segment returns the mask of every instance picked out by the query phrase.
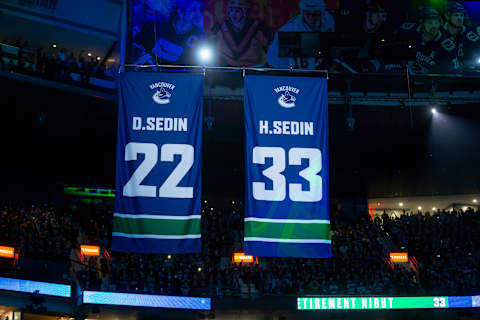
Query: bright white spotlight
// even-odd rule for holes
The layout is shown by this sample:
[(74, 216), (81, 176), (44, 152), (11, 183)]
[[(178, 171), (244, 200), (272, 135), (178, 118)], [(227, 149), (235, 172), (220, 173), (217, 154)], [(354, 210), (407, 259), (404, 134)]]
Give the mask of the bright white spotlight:
[(213, 54), (212, 49), (209, 47), (204, 46), (204, 47), (199, 48), (198, 55), (201, 63), (205, 64), (210, 62), (212, 58)]
[(480, 56), (477, 61), (477, 64), (480, 64)]
[(437, 112), (436, 108), (432, 108), (431, 111), (433, 114), (436, 114)]

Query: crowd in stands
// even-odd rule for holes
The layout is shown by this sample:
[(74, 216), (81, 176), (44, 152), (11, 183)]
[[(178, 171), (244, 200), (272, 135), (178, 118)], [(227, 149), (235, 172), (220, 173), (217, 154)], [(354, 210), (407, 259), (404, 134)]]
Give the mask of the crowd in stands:
[[(68, 52), (65, 48), (52, 48), (48, 49), (40, 48), (32, 48), (28, 41), (19, 39), (11, 42), (5, 39), (0, 44), (0, 70), (30, 75), (44, 78), (50, 80), (56, 81), (88, 87), (90, 78), (93, 77), (105, 78), (107, 75), (105, 62), (100, 60), (93, 56), (89, 57), (88, 54), (83, 51), (76, 55), (72, 52)], [(9, 45), (3, 47), (1, 44)]]
[[(233, 252), (243, 252), (243, 208), (238, 202), (218, 207), (205, 203), (203, 207), (202, 232), (202, 253), (183, 255), (160, 255), (110, 252), (113, 204), (104, 201), (74, 199), (66, 208), (56, 209), (49, 205), (29, 206), (2, 203), (0, 207), (0, 241), (4, 244), (15, 244), (20, 255), (19, 262), (15, 271), (23, 276), (38, 279), (42, 277), (51, 281), (74, 282), (83, 289), (176, 295), (229, 296), (250, 296), (283, 294), (352, 295), (375, 294), (405, 295), (424, 294), (470, 294), (480, 287), (480, 237), (477, 231), (480, 226), (480, 214), (471, 209), (446, 212), (405, 214), (395, 218), (385, 214), (372, 220), (367, 216), (351, 220), (341, 211), (333, 211), (331, 218), (332, 242), (332, 259), (271, 258), (259, 257), (257, 263), (232, 263)], [(390, 264), (387, 253), (400, 248), (407, 251), (419, 261), (415, 268)], [(80, 256), (78, 248), (80, 243), (97, 244), (101, 246), (103, 254), (97, 258)], [(55, 275), (44, 260), (54, 260), (68, 266), (60, 273)], [(37, 261), (42, 261), (39, 267), (31, 267)]]
[(417, 214), (403, 215), (396, 219), (391, 219), (385, 213), (381, 223), (384, 229), (398, 246), (407, 248), (410, 255), (414, 255), (420, 263), (419, 268), (421, 284), (427, 291), (442, 294), (448, 294), (452, 292), (468, 292), (473, 289), (480, 289), (480, 235), (477, 231), (480, 226), (479, 211), (475, 212), (472, 208), (468, 208), (464, 211), (458, 210), (437, 212), (433, 214)]
[(3, 241), (16, 242), (20, 251), (25, 256), (35, 258), (51, 257), (58, 258), (69, 258), (71, 249), (76, 247), (77, 243), (77, 233), (72, 224), (70, 216), (47, 205), (31, 206), (27, 207), (19, 205), (8, 205), (4, 203), (0, 205), (0, 233)]
[(70, 281), (72, 276), (69, 272), (69, 260), (74, 248), (77, 248), (77, 229), (72, 223), (70, 215), (52, 207), (47, 204), (26, 206), (21, 204), (0, 203), (0, 238), (3, 244), (13, 245), (19, 254), (18, 262), (13, 270), (7, 270), (28, 277), (32, 276), (64, 282)]

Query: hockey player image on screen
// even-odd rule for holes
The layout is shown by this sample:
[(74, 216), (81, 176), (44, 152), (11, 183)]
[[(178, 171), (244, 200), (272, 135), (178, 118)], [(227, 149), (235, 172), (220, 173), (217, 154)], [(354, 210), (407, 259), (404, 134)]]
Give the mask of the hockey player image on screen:
[(174, 64), (188, 64), (192, 62), (195, 52), (195, 45), (204, 38), (204, 32), (200, 27), (203, 21), (202, 8), (202, 2), (199, 0), (176, 0), (173, 4), (173, 8), (169, 20), (152, 22), (145, 25), (135, 39), (133, 45), (136, 51), (134, 64), (156, 64), (154, 62)]
[(333, 16), (326, 10), (326, 5), (324, 0), (301, 0), (299, 4), (300, 10), (300, 15), (296, 16), (283, 25), (275, 35), (274, 40), (268, 50), (267, 61), (270, 66), (277, 68), (290, 68), (290, 67), (306, 69), (315, 69), (318, 63), (316, 58), (306, 58), (302, 59), (298, 58), (287, 58), (279, 57), (279, 45), (278, 32), (311, 32), (315, 31), (322, 32), (335, 32), (335, 25)]
[(468, 13), (465, 8), (461, 3), (454, 1), (447, 3), (445, 16), (446, 21), (443, 26), (443, 31), (447, 37), (450, 37), (457, 47), (457, 56), (461, 67), (465, 69), (475, 68), (476, 67), (480, 49), (480, 36), (477, 34), (475, 29), (467, 25)]
[[(388, 22), (388, 15), (386, 10), (380, 1), (372, 1), (365, 6), (364, 12), (350, 12), (336, 16), (336, 33), (347, 35), (356, 41), (356, 50), (350, 50), (343, 54), (337, 54), (333, 56), (334, 68), (329, 71), (350, 72), (353, 70), (357, 72), (378, 72), (387, 70), (384, 66), (391, 62), (377, 53), (381, 53), (386, 39), (393, 39), (393, 29)], [(389, 71), (395, 66), (389, 65)]]
[(131, 19), (132, 23), (132, 38), (135, 38), (136, 36), (142, 29), (146, 24), (152, 23), (155, 21), (164, 21), (169, 19), (172, 9), (172, 0), (136, 0), (132, 1), (133, 5), (132, 10), (132, 15)]
[(250, 18), (249, 14), (252, 8), (252, 0), (229, 0), (227, 6), (225, 22), (215, 24), (212, 30), (212, 35), (216, 42), (217, 50), (217, 54), (219, 54), (219, 64), (230, 66), (259, 66), (266, 64), (266, 52), (270, 43), (273, 39), (273, 34), (270, 28), (264, 22)]
[(433, 7), (421, 7), (419, 14), (419, 26), (413, 32), (416, 44), (416, 60), (414, 64), (413, 72), (418, 73), (455, 73), (460, 71), (460, 68), (457, 57), (457, 48), (454, 41), (441, 32), (442, 23), (442, 19), (439, 13)]

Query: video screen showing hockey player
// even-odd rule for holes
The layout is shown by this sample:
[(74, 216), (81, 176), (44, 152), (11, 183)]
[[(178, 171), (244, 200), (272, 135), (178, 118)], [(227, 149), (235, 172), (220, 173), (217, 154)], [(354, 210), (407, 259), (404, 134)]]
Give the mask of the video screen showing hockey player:
[(138, 2), (133, 6), (132, 25), (132, 46), (129, 60), (134, 64), (191, 64), (195, 53), (195, 48), (205, 37), (203, 30), (203, 1), (199, 0), (143, 0)]
[(460, 68), (457, 57), (457, 48), (455, 42), (442, 32), (443, 21), (438, 11), (429, 6), (423, 6), (418, 9), (418, 23), (404, 23), (399, 30), (399, 34), (406, 34), (412, 37), (415, 41), (416, 53), (416, 59), (412, 66), (411, 72), (415, 73), (455, 73), (460, 71)]
[(335, 22), (333, 16), (328, 12), (326, 4), (324, 0), (301, 0), (299, 4), (300, 14), (294, 17), (281, 27), (275, 35), (274, 40), (268, 49), (267, 60), (269, 65), (276, 68), (288, 68), (315, 69), (320, 66), (324, 62), (322, 59), (312, 58), (297, 58), (279, 57), (279, 32), (335, 32)]
[(473, 27), (469, 18), (469, 14), (463, 4), (455, 1), (451, 1), (447, 5), (445, 12), (445, 22), (442, 29), (446, 36), (450, 38), (455, 44), (457, 48), (457, 55), (460, 66), (464, 72), (477, 68), (479, 65), (478, 60), (480, 57), (480, 37), (475, 28)]
[(234, 66), (260, 66), (266, 64), (266, 53), (269, 45), (273, 39), (273, 34), (269, 26), (264, 22), (257, 18), (252, 18), (251, 15), (253, 4), (251, 0), (228, 0), (224, 21), (216, 23), (212, 29), (211, 34), (211, 39), (213, 39), (216, 45), (216, 52), (219, 65)]

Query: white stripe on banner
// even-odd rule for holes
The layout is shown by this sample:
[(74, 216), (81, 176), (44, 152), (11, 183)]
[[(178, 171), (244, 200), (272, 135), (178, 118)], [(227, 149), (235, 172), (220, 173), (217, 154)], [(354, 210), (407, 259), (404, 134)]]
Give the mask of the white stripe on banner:
[(152, 215), (138, 214), (140, 215), (126, 214), (114, 213), (114, 217), (124, 218), (133, 219), (154, 219), (175, 220), (184, 220), (201, 219), (201, 215), (180, 216), (174, 216), (156, 215)]
[(289, 243), (316, 243), (331, 244), (331, 240), (315, 239), (292, 239), (276, 238), (272, 238), (252, 237), (248, 237), (244, 238), (244, 241), (253, 241), (268, 242)]
[(141, 238), (148, 239), (157, 239), (172, 240), (193, 239), (200, 239), (201, 235), (200, 234), (194, 235), (165, 235), (143, 234), (130, 234), (118, 232), (112, 232), (112, 236), (123, 237), (132, 238), (143, 239)]
[(318, 224), (330, 224), (330, 220), (309, 220), (289, 219), (272, 219), (262, 218), (251, 217), (243, 219), (246, 222), (251, 222), (249, 221), (258, 222), (279, 223), (289, 223)]

